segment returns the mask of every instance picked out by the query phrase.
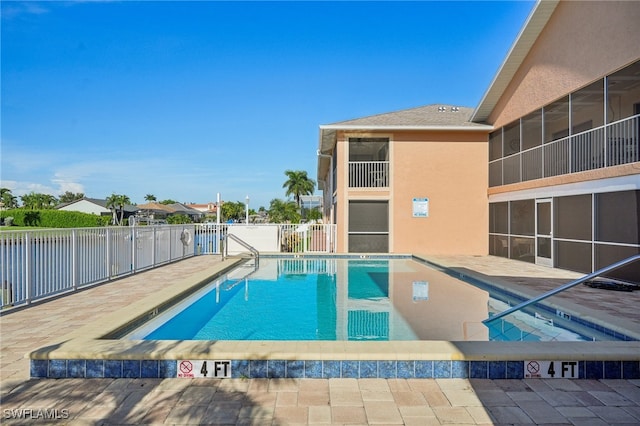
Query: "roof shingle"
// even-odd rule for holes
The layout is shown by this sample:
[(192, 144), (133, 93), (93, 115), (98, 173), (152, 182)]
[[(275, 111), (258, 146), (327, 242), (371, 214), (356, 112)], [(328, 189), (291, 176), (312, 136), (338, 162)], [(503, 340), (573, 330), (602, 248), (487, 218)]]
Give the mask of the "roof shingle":
[(483, 125), (469, 121), (470, 117), (474, 110), (473, 108), (438, 104), (433, 104), (420, 107), (380, 114), (344, 121), (334, 123), (323, 127), (369, 127), (447, 127), (451, 126), (476, 127), (484, 127)]

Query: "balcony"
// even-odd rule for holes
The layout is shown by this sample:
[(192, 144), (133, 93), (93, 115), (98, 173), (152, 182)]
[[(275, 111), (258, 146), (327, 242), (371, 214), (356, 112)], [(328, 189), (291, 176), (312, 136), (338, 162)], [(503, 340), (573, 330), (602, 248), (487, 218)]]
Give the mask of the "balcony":
[(640, 114), (626, 119), (573, 135), (493, 161), (489, 162), (489, 186), (493, 187), (549, 177), (616, 166), (640, 161)]
[(349, 188), (389, 188), (389, 161), (349, 161)]

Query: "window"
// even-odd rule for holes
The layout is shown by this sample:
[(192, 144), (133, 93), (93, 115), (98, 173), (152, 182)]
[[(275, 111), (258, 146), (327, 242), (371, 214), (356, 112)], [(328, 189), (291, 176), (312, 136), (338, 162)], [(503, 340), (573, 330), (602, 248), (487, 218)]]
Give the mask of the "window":
[(491, 203), (489, 206), (489, 232), (493, 233), (508, 234), (508, 221), (509, 217), (508, 212), (508, 202), (501, 202), (499, 203)]
[(640, 102), (640, 60), (634, 63), (607, 77), (607, 122), (609, 123), (627, 118), (633, 116), (635, 113), (633, 104)]
[(596, 211), (596, 240), (602, 242), (611, 242), (631, 244), (640, 244), (640, 191), (625, 191), (597, 194), (595, 199)]
[(505, 157), (516, 153), (520, 152), (520, 125), (519, 120), (504, 127), (504, 132), (503, 136), (504, 146), (503, 150)]
[(591, 194), (563, 197), (554, 198), (555, 209), (554, 228), (554, 236), (557, 238), (592, 241), (591, 225), (592, 221), (592, 198)]
[(544, 118), (544, 130), (545, 128), (544, 142), (547, 143), (569, 136), (569, 98), (567, 96), (557, 101), (552, 103), (543, 109)]
[(502, 158), (502, 128), (497, 131), (493, 132), (489, 135), (489, 159), (490, 161)]
[(520, 201), (514, 201), (510, 202), (511, 234), (520, 235), (533, 236), (535, 232), (535, 200), (522, 200)]
[(542, 110), (537, 110), (522, 118), (522, 149), (526, 150), (533, 148), (542, 144)]

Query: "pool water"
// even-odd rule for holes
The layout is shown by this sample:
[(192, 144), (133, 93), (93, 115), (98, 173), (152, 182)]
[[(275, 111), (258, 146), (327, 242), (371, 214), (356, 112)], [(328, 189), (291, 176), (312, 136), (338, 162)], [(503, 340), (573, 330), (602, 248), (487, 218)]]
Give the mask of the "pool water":
[(372, 341), (403, 340), (446, 340), (453, 341), (476, 340), (559, 340), (566, 341), (589, 340), (576, 333), (557, 327), (545, 317), (518, 312), (486, 326), (481, 322), (491, 314), (507, 308), (504, 302), (494, 298), (486, 291), (408, 258), (377, 259), (305, 258), (295, 259), (261, 258), (258, 267), (247, 264), (214, 281), (126, 336), (130, 339), (161, 340), (349, 340)]

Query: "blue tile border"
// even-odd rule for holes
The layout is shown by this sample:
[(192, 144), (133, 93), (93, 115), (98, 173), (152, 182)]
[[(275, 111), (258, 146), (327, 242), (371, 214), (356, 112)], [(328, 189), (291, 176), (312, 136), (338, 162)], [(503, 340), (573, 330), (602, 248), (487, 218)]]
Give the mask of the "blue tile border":
[[(450, 378), (475, 379), (523, 379), (525, 374), (524, 361), (509, 361), (403, 360), (342, 360), (231, 360), (232, 378), (316, 378), (320, 379), (335, 378), (426, 378), (443, 379)], [(30, 364), (30, 377), (35, 378), (177, 378), (177, 360), (125, 360), (63, 359), (45, 360), (31, 359)], [(640, 379), (640, 360), (636, 361), (579, 361), (577, 367), (578, 379)]]

